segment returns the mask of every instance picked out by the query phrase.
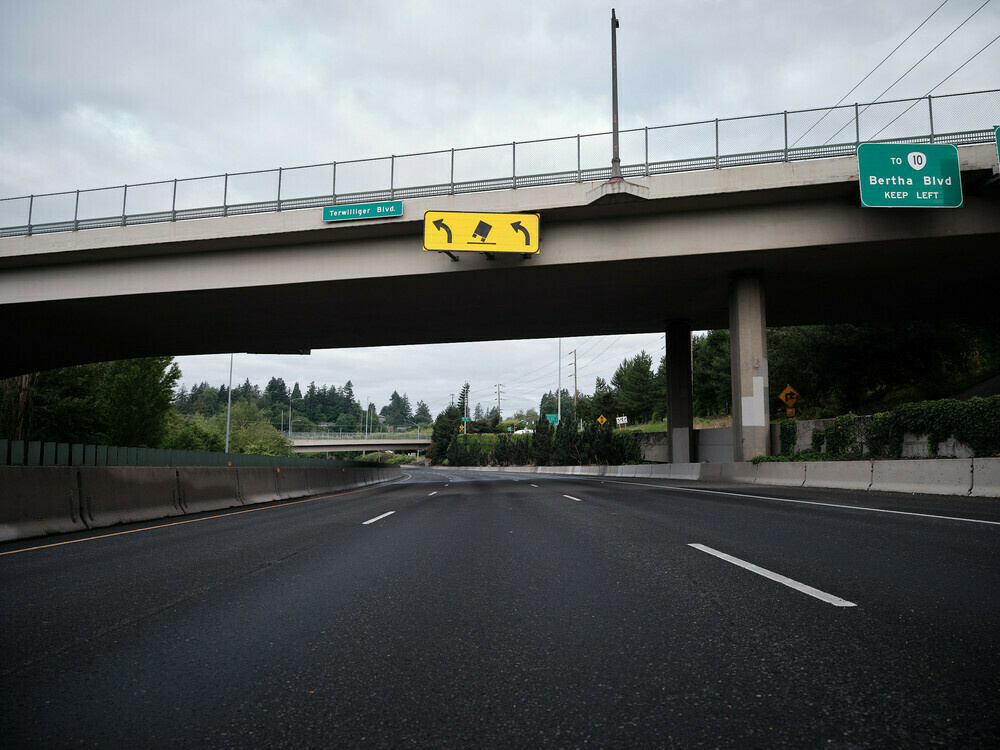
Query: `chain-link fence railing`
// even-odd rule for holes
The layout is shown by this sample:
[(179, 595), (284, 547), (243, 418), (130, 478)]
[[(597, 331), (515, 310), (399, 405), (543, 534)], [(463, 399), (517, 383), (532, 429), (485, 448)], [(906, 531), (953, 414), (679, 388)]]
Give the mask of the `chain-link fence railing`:
[[(612, 135), (608, 132), (558, 138), (193, 178), (0, 199), (0, 237), (309, 208), (367, 202), (609, 179)], [(993, 141), (993, 126), (1000, 123), (1000, 89), (984, 91), (776, 113), (626, 130), (620, 133), (621, 169), (625, 177), (853, 155), (859, 142), (948, 143), (967, 145)]]

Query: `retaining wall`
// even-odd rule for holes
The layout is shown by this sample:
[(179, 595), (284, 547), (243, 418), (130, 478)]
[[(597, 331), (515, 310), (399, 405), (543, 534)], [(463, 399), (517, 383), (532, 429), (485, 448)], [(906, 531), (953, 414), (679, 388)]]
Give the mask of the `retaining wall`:
[(370, 468), (333, 466), (329, 468), (203, 467), (63, 466), (0, 466), (0, 542), (150, 520), (291, 498), (310, 496), (387, 481), (401, 476), (400, 468), (393, 466)]

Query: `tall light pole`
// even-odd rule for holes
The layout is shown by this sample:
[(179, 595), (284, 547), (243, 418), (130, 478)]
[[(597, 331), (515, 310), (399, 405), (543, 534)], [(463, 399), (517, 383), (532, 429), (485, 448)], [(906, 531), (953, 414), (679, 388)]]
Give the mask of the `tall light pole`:
[(612, 81), (613, 134), (613, 151), (611, 180), (614, 181), (623, 179), (621, 173), (619, 147), (618, 97), (617, 76), (616, 33), (619, 23), (615, 13), (615, 9), (612, 9), (611, 22)]

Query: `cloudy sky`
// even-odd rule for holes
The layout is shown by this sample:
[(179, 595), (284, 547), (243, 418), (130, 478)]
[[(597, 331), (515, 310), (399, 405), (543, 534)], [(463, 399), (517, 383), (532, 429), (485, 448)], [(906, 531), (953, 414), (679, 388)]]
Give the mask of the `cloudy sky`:
[[(387, 2), (274, 0), (137, 2), (130, 0), (0, 2), (0, 198), (157, 180), (600, 132), (610, 129), (610, 3), (585, 0)], [(845, 96), (848, 103), (1000, 88), (1000, 41), (954, 72), (1000, 33), (1000, 0), (914, 0), (882, 0), (878, 2), (617, 0), (621, 127), (639, 127), (833, 105)], [(497, 382), (505, 384), (504, 412), (537, 405), (539, 395), (557, 384), (556, 340), (315, 351), (308, 357), (236, 355), (233, 379), (265, 383), (273, 374), (291, 382), (353, 383), (357, 394), (382, 406), (394, 389), (427, 402), (436, 413), (469, 380), (474, 402), (495, 403)], [(660, 359), (663, 337), (647, 335), (563, 340), (563, 354), (577, 348), (580, 390), (591, 392), (596, 376), (609, 377), (620, 360), (643, 349)], [(229, 356), (180, 357), (185, 384), (228, 379)], [(853, 93), (848, 93), (927, 17), (926, 23)], [(563, 382), (572, 388), (572, 358), (564, 356)], [(9, 222), (0, 203), (0, 225)]]

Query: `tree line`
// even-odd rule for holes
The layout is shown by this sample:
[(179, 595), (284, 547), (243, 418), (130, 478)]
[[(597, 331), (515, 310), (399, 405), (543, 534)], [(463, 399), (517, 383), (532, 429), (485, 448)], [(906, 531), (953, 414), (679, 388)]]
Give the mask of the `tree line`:
[[(768, 359), (772, 417), (784, 417), (784, 406), (776, 396), (788, 384), (802, 395), (797, 405), (800, 417), (829, 417), (847, 413), (870, 414), (902, 404), (948, 397), (1000, 373), (1000, 326), (936, 321), (877, 325), (800, 326), (768, 329)], [(0, 438), (221, 451), (225, 446), (227, 387), (203, 384), (177, 388), (182, 373), (171, 357), (154, 357), (63, 368), (0, 380)], [(538, 410), (526, 409), (503, 421), (496, 409), (468, 408), (469, 384), (463, 386), (457, 405), (447, 407), (434, 419), (423, 400), (412, 407), (408, 396), (395, 391), (382, 408), (359, 403), (349, 379), (343, 386), (286, 384), (281, 378), (271, 378), (262, 389), (248, 380), (233, 388), (230, 451), (282, 455), (291, 450), (283, 435), (288, 430), (289, 400), (294, 431), (321, 429), (350, 431), (361, 429), (367, 413), (373, 433), (418, 424), (432, 432), (432, 457), (444, 458), (456, 434), (512, 434), (521, 428), (538, 426), (557, 411), (557, 392), (550, 390), (540, 395)], [(652, 355), (643, 352), (623, 360), (608, 383), (598, 377), (592, 394), (561, 391), (563, 423), (591, 425), (599, 417), (628, 416), (630, 424), (661, 420), (667, 413), (667, 362), (661, 358), (654, 372)], [(727, 415), (732, 410), (728, 330), (714, 330), (693, 338), (693, 403), (696, 416)], [(464, 424), (460, 418), (468, 412), (473, 418)]]

